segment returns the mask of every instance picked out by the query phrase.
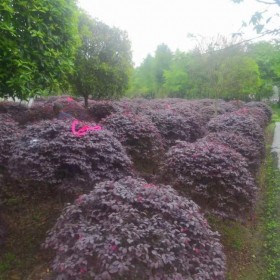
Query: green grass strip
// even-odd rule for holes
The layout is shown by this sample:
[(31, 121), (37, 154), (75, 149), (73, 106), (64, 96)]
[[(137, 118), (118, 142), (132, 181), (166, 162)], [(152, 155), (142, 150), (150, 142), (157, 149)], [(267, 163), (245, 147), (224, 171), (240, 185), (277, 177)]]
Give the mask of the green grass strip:
[(265, 206), (263, 220), (264, 218), (265, 244), (264, 242), (265, 254), (265, 258), (267, 269), (267, 279), (272, 280), (280, 279), (280, 172), (276, 166), (274, 157), (272, 154), (268, 154), (265, 167), (266, 172), (266, 190), (264, 200), (265, 198)]

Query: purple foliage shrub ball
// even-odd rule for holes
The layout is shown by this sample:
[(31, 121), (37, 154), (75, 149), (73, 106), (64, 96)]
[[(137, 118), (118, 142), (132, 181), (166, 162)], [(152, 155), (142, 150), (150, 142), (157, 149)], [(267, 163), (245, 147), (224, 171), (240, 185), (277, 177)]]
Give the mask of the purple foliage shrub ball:
[(228, 103), (232, 105), (232, 107), (233, 105), (235, 109), (238, 110), (245, 106), (246, 103), (244, 101), (240, 100), (230, 100)]
[(245, 213), (250, 213), (254, 205), (257, 187), (251, 174), (248, 170), (248, 166), (245, 159), (238, 153), (228, 147), (209, 142), (203, 142), (189, 143), (178, 141), (177, 145), (173, 146), (167, 153), (165, 162), (163, 164), (161, 170), (163, 181), (171, 184), (183, 193), (188, 195), (207, 211), (222, 217), (237, 219), (242, 217)]
[(270, 106), (263, 102), (259, 102), (254, 101), (250, 102), (247, 102), (245, 106), (249, 108), (258, 108), (264, 111), (267, 116), (269, 122), (271, 120), (272, 114), (272, 108), (271, 110)]
[(44, 243), (44, 247), (53, 249), (56, 254), (53, 264), (53, 269), (59, 279), (77, 280), (86, 279), (112, 279), (121, 280), (125, 279), (162, 280), (182, 280), (186, 279), (225, 280), (225, 260), (217, 233), (212, 232), (206, 220), (199, 211), (199, 207), (193, 202), (179, 195), (169, 186), (147, 184), (143, 179), (134, 179), (128, 176), (116, 182), (108, 181), (99, 184), (87, 195), (80, 196), (73, 205), (66, 207)]
[(100, 123), (107, 129), (113, 132), (113, 134), (126, 148), (130, 156), (131, 156), (135, 163), (139, 163), (141, 165), (157, 165), (164, 153), (164, 142), (158, 130), (154, 124), (149, 120), (139, 115), (134, 114), (130, 113), (117, 113), (109, 116)]
[(24, 112), (29, 109), (26, 106), (16, 102), (8, 101), (3, 101), (1, 102), (0, 103), (0, 114), (4, 113), (5, 114), (10, 114), (12, 116), (19, 113)]
[(105, 118), (110, 115), (117, 112), (118, 110), (118, 108), (113, 101), (109, 101), (103, 100), (101, 101), (90, 101), (88, 111), (91, 116), (98, 122), (102, 119)]
[(19, 122), (22, 120), (27, 113), (28, 112), (28, 108), (26, 106), (16, 102), (6, 101), (2, 101), (4, 102), (0, 102), (0, 114), (8, 114), (10, 118), (12, 118), (14, 121)]
[(53, 108), (55, 104), (59, 104), (61, 111), (68, 114), (74, 118), (86, 121), (90, 119), (90, 117), (87, 111), (81, 104), (71, 97), (67, 96), (63, 96), (59, 97), (53, 97), (46, 99), (40, 99), (36, 101), (26, 113), (24, 117), (19, 121), (22, 125), (43, 120), (48, 120), (53, 119), (58, 117)]
[(90, 131), (84, 136), (79, 137), (74, 135), (71, 130), (71, 122), (56, 120), (51, 121), (44, 121), (28, 126), (20, 139), (15, 142), (12, 155), (9, 161), (9, 167), (14, 178), (29, 185), (36, 186), (55, 186), (67, 193), (76, 193), (80, 191), (77, 187), (85, 188), (89, 185), (105, 180), (115, 180), (131, 174), (131, 170), (132, 164), (120, 142), (107, 130), (94, 131)]
[(233, 105), (229, 103), (222, 100), (217, 100), (207, 99), (203, 100), (196, 100), (191, 102), (192, 106), (192, 108), (198, 112), (204, 123), (205, 124), (210, 120), (216, 116), (235, 111), (236, 109)]
[(191, 138), (190, 142), (193, 142), (200, 138), (204, 135), (206, 131), (205, 126), (206, 128), (206, 124), (200, 114), (196, 111), (187, 103), (186, 102), (182, 102), (174, 105), (170, 105), (171, 110), (176, 114), (176, 113), (182, 115), (184, 119), (184, 124), (186, 123), (190, 126), (191, 130)]
[(243, 108), (238, 110), (234, 112), (234, 114), (248, 116), (253, 118), (257, 124), (259, 124), (262, 129), (264, 129), (268, 124), (270, 120), (265, 111), (257, 107), (243, 107)]
[(223, 132), (218, 132), (216, 133), (211, 133), (207, 135), (199, 141), (209, 142), (216, 143), (220, 145), (224, 145), (234, 150), (242, 155), (246, 160), (247, 161), (249, 170), (254, 174), (257, 172), (260, 166), (262, 156), (260, 152), (257, 148), (254, 143), (250, 138), (242, 136), (242, 135), (237, 133)]
[(263, 157), (265, 153), (265, 143), (264, 132), (263, 130), (253, 117), (247, 115), (241, 114), (237, 114), (233, 113), (230, 113), (218, 116), (214, 118), (207, 124), (207, 128), (209, 132), (225, 132), (238, 133), (246, 137), (247, 137), (253, 141), (258, 151)]
[(167, 145), (169, 147), (173, 146), (177, 140), (181, 140), (189, 142), (195, 142), (197, 135), (197, 131), (193, 130), (192, 122), (183, 116), (169, 109), (161, 109), (157, 110), (151, 110), (147, 113), (147, 117), (151, 119), (151, 120), (159, 130)]

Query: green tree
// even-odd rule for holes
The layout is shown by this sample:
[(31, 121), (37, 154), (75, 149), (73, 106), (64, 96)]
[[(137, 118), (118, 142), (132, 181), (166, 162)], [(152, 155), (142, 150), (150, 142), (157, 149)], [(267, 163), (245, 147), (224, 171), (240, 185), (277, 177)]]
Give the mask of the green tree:
[(264, 41), (252, 44), (248, 47), (248, 52), (249, 56), (253, 58), (258, 64), (262, 81), (261, 85), (258, 92), (258, 95), (264, 97), (268, 97), (272, 95), (272, 90), (273, 86), (280, 86), (280, 52), (279, 45)]
[(130, 74), (132, 69), (132, 60), (131, 47), (126, 33), (114, 27), (110, 27), (102, 22), (93, 19), (85, 13), (81, 11), (79, 19), (79, 31), (81, 44), (78, 50), (75, 62), (75, 74), (73, 78), (75, 93), (84, 97), (85, 101), (85, 105), (87, 108), (89, 95), (92, 95), (95, 99), (104, 98), (116, 98), (122, 96), (127, 88)]
[(64, 90), (68, 87), (68, 81), (69, 75), (73, 70), (73, 62), (78, 42), (77, 25), (77, 8), (74, 0), (1, 0), (0, 6), (0, 97), (16, 97), (22, 100), (38, 95), (54, 93)]
[(192, 95), (198, 98), (206, 97), (213, 98), (224, 98), (231, 99), (235, 98), (244, 99), (248, 99), (250, 94), (255, 95), (261, 83), (259, 69), (257, 63), (253, 58), (250, 58), (246, 52), (247, 46), (235, 44), (221, 37), (215, 41), (210, 43), (207, 49), (197, 48), (192, 54), (188, 69), (191, 91)]
[(163, 86), (165, 81), (164, 72), (170, 68), (173, 56), (172, 52), (171, 51), (167, 45), (163, 44), (162, 44), (157, 47), (157, 48), (155, 52), (154, 61), (154, 76), (156, 93), (157, 95), (161, 95), (162, 94)]
[(149, 54), (143, 61), (141, 65), (135, 69), (134, 70), (131, 79), (130, 83), (130, 87), (128, 91), (128, 95), (131, 96), (154, 97), (155, 93), (155, 87), (154, 66), (154, 57), (153, 57)]
[[(280, 1), (278, 0), (257, 0), (255, 1), (266, 5), (266, 9), (264, 9), (261, 11), (257, 11), (252, 15), (250, 20), (249, 23), (252, 24), (256, 32), (263, 35), (269, 34), (278, 36), (280, 33), (280, 29), (277, 22), (279, 19), (280, 13), (279, 15)], [(244, 2), (244, 0), (232, 0), (233, 2), (238, 3)]]
[(169, 97), (178, 97), (182, 98), (187, 97), (189, 86), (189, 76), (187, 71), (188, 69), (189, 59), (189, 55), (185, 53), (180, 51), (176, 51), (174, 55), (169, 69), (164, 71), (164, 88), (167, 93)]
[(130, 87), (126, 95), (133, 96), (156, 97), (162, 97), (166, 95), (165, 86), (165, 72), (170, 69), (172, 62), (173, 58), (173, 54), (167, 45), (162, 44), (157, 47), (154, 56), (149, 55), (145, 58), (140, 66), (134, 69), (131, 81), (130, 82)]
[(223, 98), (231, 99), (235, 99), (248, 100), (252, 94), (255, 96), (261, 84), (260, 74), (258, 65), (255, 60), (245, 55), (239, 55), (237, 56), (227, 57), (222, 63), (219, 68), (218, 79), (218, 86), (222, 94)]

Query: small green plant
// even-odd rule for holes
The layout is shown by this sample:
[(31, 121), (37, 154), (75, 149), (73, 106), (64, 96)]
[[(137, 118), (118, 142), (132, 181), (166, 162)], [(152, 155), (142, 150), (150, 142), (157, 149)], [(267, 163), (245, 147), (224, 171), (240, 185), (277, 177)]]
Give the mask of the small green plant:
[(272, 108), (273, 108), (272, 121), (272, 122), (276, 123), (274, 122), (280, 122), (280, 106), (278, 105), (273, 105)]
[(0, 260), (0, 280), (1, 278), (2, 280), (2, 276), (1, 275), (6, 274), (4, 273), (11, 269), (12, 269), (13, 266), (15, 261), (16, 261), (16, 256), (12, 253), (7, 252)]

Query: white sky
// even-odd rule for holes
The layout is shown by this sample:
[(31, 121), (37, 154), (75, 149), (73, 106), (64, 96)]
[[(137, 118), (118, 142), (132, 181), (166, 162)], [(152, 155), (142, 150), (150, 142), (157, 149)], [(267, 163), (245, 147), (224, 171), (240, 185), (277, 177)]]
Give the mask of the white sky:
[[(229, 0), (146, 0), (78, 0), (79, 6), (89, 13), (93, 17), (98, 19), (111, 26), (115, 26), (127, 32), (132, 45), (133, 57), (133, 61), (137, 67), (147, 55), (149, 53), (153, 54), (157, 46), (162, 43), (167, 44), (173, 52), (177, 49), (184, 51), (189, 50), (194, 47), (195, 42), (186, 36), (189, 33), (199, 34), (208, 37), (216, 36), (217, 34), (228, 35), (238, 31), (243, 21), (248, 21), (253, 13), (257, 10), (263, 10), (265, 6), (258, 3), (254, 0), (246, 0), (240, 4), (236, 4)], [(250, 38), (257, 35), (252, 31), (249, 31), (245, 37)]]

